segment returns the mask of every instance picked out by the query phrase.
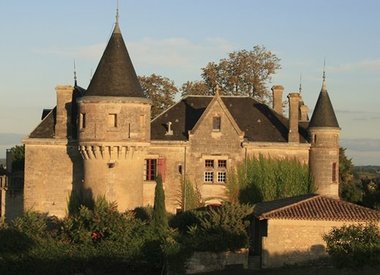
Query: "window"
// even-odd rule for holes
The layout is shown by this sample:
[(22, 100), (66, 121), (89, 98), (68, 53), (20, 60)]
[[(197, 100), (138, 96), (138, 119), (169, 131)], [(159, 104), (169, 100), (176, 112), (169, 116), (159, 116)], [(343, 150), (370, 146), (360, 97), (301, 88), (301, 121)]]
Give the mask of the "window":
[(205, 167), (208, 168), (214, 168), (214, 160), (207, 159), (206, 161), (205, 159)]
[(227, 168), (227, 161), (225, 160), (218, 160), (218, 168)]
[(337, 182), (337, 164), (335, 161), (332, 165), (332, 180), (333, 182)]
[(220, 183), (225, 183), (226, 181), (226, 172), (224, 171), (222, 172), (218, 172), (217, 177), (217, 182)]
[(203, 171), (204, 175), (204, 182), (207, 183), (218, 183), (222, 184), (226, 182), (227, 174), (227, 160), (225, 159), (206, 159), (205, 162), (205, 170)]
[(220, 131), (221, 129), (221, 117), (217, 116), (215, 117), (213, 117), (213, 131)]
[(153, 181), (156, 179), (157, 171), (157, 160), (155, 159), (146, 159), (145, 161), (144, 178), (145, 181)]
[(108, 115), (108, 126), (111, 127), (117, 127), (117, 114), (112, 113)]
[(214, 173), (209, 171), (205, 171), (207, 172), (204, 172), (204, 182), (211, 183), (213, 182), (213, 177)]
[(82, 129), (86, 128), (86, 114), (84, 113), (80, 113), (80, 120), (79, 118), (80, 129)]

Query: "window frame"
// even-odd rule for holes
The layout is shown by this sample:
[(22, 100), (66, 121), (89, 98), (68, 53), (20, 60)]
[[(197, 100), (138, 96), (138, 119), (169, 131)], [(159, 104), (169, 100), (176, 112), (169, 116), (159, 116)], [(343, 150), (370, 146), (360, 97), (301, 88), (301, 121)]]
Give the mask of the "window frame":
[(151, 158), (153, 159), (145, 159), (144, 162), (144, 181), (155, 181), (157, 176), (158, 170), (158, 160), (155, 158)]

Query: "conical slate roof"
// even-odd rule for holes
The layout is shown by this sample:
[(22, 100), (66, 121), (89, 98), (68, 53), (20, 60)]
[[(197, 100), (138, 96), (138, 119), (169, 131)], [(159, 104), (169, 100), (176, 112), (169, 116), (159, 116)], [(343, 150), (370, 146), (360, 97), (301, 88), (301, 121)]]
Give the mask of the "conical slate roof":
[(118, 23), (116, 23), (115, 27), (105, 50), (87, 90), (85, 96), (104, 96), (127, 97), (145, 97), (132, 63), (120, 31)]
[(322, 88), (320, 93), (314, 110), (309, 124), (309, 128), (314, 127), (326, 127), (339, 128), (339, 126), (331, 101), (327, 92), (325, 78), (324, 76), (323, 81)]

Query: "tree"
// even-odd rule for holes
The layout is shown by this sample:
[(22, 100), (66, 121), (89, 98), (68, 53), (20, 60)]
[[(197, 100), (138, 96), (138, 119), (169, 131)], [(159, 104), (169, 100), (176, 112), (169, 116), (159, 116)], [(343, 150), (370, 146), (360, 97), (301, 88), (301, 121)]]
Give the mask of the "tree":
[(13, 172), (18, 171), (22, 171), (24, 170), (25, 154), (25, 149), (24, 145), (16, 145), (10, 149), (12, 160), (12, 170)]
[(152, 218), (152, 222), (154, 226), (158, 229), (166, 229), (168, 226), (168, 221), (166, 213), (165, 204), (165, 195), (164, 193), (162, 179), (160, 175), (156, 178), (155, 196), (154, 199), (154, 205)]
[(332, 257), (333, 263), (338, 267), (344, 267), (361, 268), (366, 265), (376, 265), (380, 263), (380, 232), (378, 226), (374, 224), (369, 224), (365, 225), (361, 224), (355, 225), (345, 225), (339, 228), (334, 228), (322, 238), (326, 241), (328, 254)]
[(149, 76), (139, 76), (139, 80), (145, 94), (148, 98), (152, 100), (152, 106), (151, 117), (154, 118), (169, 107), (175, 103), (174, 98), (178, 91), (173, 81), (166, 77), (161, 76), (159, 75), (153, 74)]
[(209, 87), (205, 81), (203, 80), (199, 81), (188, 81), (182, 85), (181, 89), (180, 87), (181, 92), (181, 96), (184, 97), (190, 95), (211, 95), (213, 94), (212, 89), (209, 89)]
[(275, 54), (268, 50), (263, 46), (255, 45), (251, 51), (242, 50), (229, 53), (227, 58), (220, 59), (218, 63), (212, 62), (208, 63), (202, 70), (202, 77), (204, 82), (186, 83), (182, 88), (182, 94), (199, 94), (203, 90), (202, 94), (212, 94), (217, 84), (220, 86), (223, 94), (228, 95), (241, 95), (250, 96), (260, 101), (265, 101), (269, 96), (269, 92), (266, 86), (266, 82), (271, 79), (271, 75), (281, 68), (279, 63), (280, 59)]
[(346, 153), (346, 148), (340, 147), (339, 152), (339, 166), (340, 188), (340, 195), (342, 199), (350, 202), (357, 203), (361, 201), (363, 196), (363, 192), (361, 188), (354, 180), (354, 166), (351, 159), (347, 158)]

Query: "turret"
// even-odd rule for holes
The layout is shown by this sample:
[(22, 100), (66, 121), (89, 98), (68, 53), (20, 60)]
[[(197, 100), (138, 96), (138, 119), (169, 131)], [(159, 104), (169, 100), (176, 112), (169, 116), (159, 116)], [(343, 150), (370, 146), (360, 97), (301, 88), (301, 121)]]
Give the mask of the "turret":
[(309, 164), (316, 189), (317, 187), (316, 193), (336, 198), (339, 198), (339, 144), (340, 128), (332, 105), (327, 91), (325, 73), (324, 71), (323, 76), (322, 88), (320, 93), (309, 124), (309, 132), (311, 144), (309, 158)]
[(145, 97), (139, 82), (119, 28), (118, 20), (116, 20), (115, 27), (93, 77), (84, 96), (77, 101), (79, 109), (78, 127), (79, 149), (84, 161), (84, 175), (83, 192), (85, 201), (92, 200), (100, 196), (104, 197), (109, 201), (116, 201), (120, 211), (141, 206), (143, 202), (143, 182), (144, 152), (150, 141), (150, 116), (151, 102)]

